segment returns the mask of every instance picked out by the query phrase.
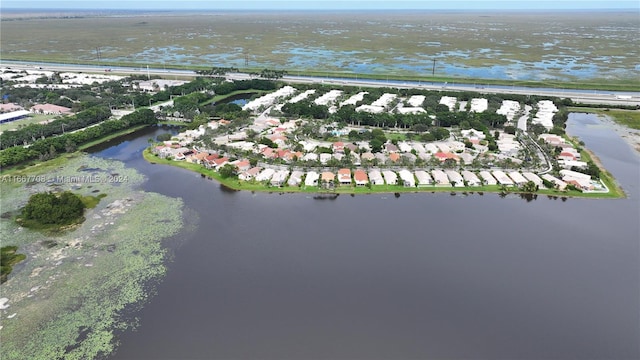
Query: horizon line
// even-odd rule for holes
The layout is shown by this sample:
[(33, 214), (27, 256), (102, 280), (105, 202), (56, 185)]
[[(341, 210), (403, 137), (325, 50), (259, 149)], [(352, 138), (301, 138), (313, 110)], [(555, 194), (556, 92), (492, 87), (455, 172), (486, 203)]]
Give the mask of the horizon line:
[(370, 8), (366, 9), (358, 8), (255, 8), (251, 9), (245, 8), (224, 8), (220, 9), (206, 8), (196, 8), (198, 7), (184, 9), (176, 8), (122, 8), (118, 7), (110, 8), (87, 8), (67, 7), (37, 8), (11, 6), (7, 7), (3, 7), (3, 10), (39, 10), (43, 11), (50, 10), (80, 10), (84, 11), (103, 10), (118, 10), (141, 11), (204, 11), (281, 11), (375, 11), (588, 11), (611, 10), (618, 10), (622, 11), (629, 10), (639, 10), (640, 7), (619, 8), (615, 7), (604, 7), (594, 8), (590, 7), (584, 8), (473, 8), (469, 9), (453, 8), (438, 8), (434, 9), (426, 8)]

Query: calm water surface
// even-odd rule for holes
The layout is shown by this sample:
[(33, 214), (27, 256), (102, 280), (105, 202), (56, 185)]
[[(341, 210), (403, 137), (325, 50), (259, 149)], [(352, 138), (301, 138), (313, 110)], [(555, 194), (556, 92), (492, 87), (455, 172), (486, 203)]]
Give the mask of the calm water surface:
[(595, 117), (571, 115), (569, 132), (581, 137), (630, 193), (628, 200), (538, 199), (529, 203), (513, 195), (503, 199), (494, 194), (459, 196), (440, 194), (341, 196), (334, 200), (317, 200), (302, 194), (258, 194), (224, 191), (217, 183), (178, 168), (147, 164), (139, 154), (155, 130), (95, 153), (99, 156), (117, 158), (148, 175), (147, 190), (182, 198), (198, 228), (185, 236), (156, 295), (139, 314), (141, 325), (137, 331), (124, 334), (114, 359), (537, 359), (635, 359), (640, 357), (640, 297), (639, 200), (640, 166), (638, 157), (610, 130), (600, 125)]

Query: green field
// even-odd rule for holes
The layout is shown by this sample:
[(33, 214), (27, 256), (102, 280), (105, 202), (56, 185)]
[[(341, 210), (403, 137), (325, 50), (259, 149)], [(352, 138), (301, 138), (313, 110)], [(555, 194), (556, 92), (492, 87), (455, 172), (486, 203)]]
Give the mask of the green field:
[(40, 114), (38, 115), (34, 114), (22, 119), (6, 123), (0, 124), (0, 132), (8, 131), (16, 129), (32, 124), (36, 124), (44, 121), (53, 119), (58, 118), (58, 116), (52, 115), (46, 115)]

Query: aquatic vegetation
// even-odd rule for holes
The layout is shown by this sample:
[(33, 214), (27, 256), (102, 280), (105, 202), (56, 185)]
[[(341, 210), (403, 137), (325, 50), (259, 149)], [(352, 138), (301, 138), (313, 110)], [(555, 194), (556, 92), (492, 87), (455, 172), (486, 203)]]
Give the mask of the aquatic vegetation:
[(0, 282), (3, 283), (7, 280), (8, 276), (12, 271), (12, 267), (19, 262), (25, 259), (27, 255), (21, 254), (17, 254), (16, 252), (18, 248), (15, 246), (3, 246), (0, 251), (1, 256), (0, 261), (0, 274), (1, 278)]
[[(0, 219), (0, 236), (11, 241), (28, 258), (16, 266), (8, 281), (2, 285), (2, 295), (9, 300), (0, 314), (2, 322), (0, 355), (1, 359), (87, 359), (110, 354), (117, 346), (115, 332), (135, 326), (135, 319), (126, 317), (128, 312), (143, 304), (153, 292), (153, 284), (161, 278), (165, 271), (165, 262), (168, 255), (162, 241), (180, 230), (182, 222), (182, 201), (157, 194), (141, 191), (139, 186), (144, 180), (143, 176), (119, 162), (84, 156), (70, 160), (65, 166), (47, 174), (49, 181), (20, 186), (2, 183), (3, 211), (15, 212), (26, 203), (31, 193), (53, 188), (73, 191), (84, 196), (108, 194), (104, 199), (85, 212), (86, 221), (75, 230), (53, 237), (20, 227), (10, 219)], [(66, 182), (66, 177), (79, 173), (99, 175), (116, 173), (129, 181), (118, 183), (99, 182), (93, 183)]]

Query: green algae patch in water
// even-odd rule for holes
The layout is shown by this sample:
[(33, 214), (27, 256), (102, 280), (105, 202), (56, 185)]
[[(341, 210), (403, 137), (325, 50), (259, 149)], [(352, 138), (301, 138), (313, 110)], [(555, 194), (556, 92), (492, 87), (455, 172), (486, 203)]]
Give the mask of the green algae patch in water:
[[(85, 211), (86, 221), (77, 228), (55, 236), (23, 228), (8, 218), (0, 219), (0, 236), (7, 245), (17, 246), (19, 252), (27, 255), (26, 259), (15, 266), (6, 283), (2, 284), (2, 307), (0, 311), (2, 345), (0, 349), (0, 359), (87, 359), (107, 356), (117, 348), (116, 332), (132, 328), (136, 320), (127, 314), (144, 304), (153, 292), (154, 285), (165, 274), (167, 253), (162, 240), (177, 233), (182, 227), (182, 201), (157, 194), (138, 190), (144, 179), (142, 175), (118, 162), (83, 156), (46, 175), (55, 180), (22, 186), (2, 185), (2, 212), (16, 212), (24, 205), (31, 194), (54, 188), (64, 191), (71, 190), (83, 196), (94, 196), (97, 189), (100, 194), (107, 194), (95, 207)], [(64, 182), (65, 176), (76, 176), (84, 171), (96, 176), (118, 173), (119, 178), (128, 180), (117, 183), (103, 182)]]

